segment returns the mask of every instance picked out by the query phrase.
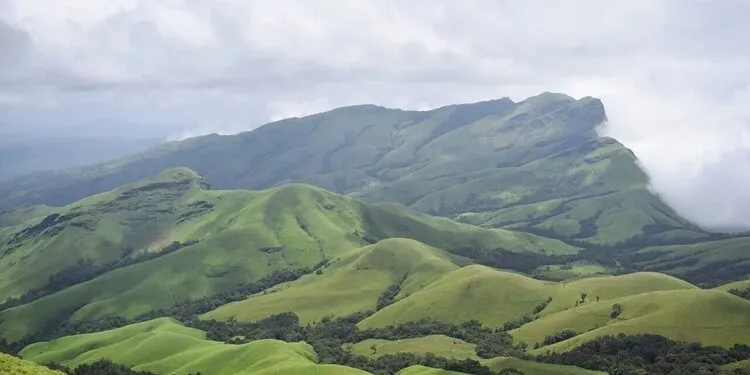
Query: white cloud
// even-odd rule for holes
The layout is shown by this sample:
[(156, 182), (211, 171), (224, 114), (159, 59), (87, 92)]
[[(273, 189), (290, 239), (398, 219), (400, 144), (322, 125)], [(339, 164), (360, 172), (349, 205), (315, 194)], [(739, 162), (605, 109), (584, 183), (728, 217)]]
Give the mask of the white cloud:
[(611, 119), (605, 131), (634, 150), (653, 179), (654, 187), (681, 212), (700, 223), (717, 226), (750, 225), (750, 211), (738, 209), (750, 205), (750, 179), (741, 174), (748, 170), (750, 97), (750, 54), (743, 39), (750, 31), (744, 15), (750, 14), (750, 3), (740, 0), (709, 2), (697, 0), (645, 0), (610, 2), (591, 0), (469, 0), (458, 2), (445, 0), (259, 1), (221, 0), (116, 0), (104, 2), (70, 0), (53, 7), (42, 1), (0, 0), (0, 91), (14, 93), (3, 105), (34, 109), (39, 103), (56, 103), (55, 118), (83, 116), (84, 110), (169, 126), (168, 134), (180, 134), (173, 129), (190, 129), (188, 133), (245, 131), (267, 120), (302, 115), (347, 104), (372, 103), (391, 107), (422, 108), (508, 96), (519, 100), (543, 91), (560, 91), (576, 96), (601, 97)]

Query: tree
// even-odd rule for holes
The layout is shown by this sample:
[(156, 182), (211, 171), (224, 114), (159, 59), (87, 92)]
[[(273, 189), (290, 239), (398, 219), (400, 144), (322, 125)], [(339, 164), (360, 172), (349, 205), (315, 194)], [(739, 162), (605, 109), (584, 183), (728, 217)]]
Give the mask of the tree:
[(584, 303), (588, 295), (586, 292), (581, 292), (580, 297), (581, 295), (581, 300), (580, 298), (581, 303)]
[(621, 305), (617, 303), (616, 303), (612, 306), (612, 310), (610, 316), (613, 320), (614, 319), (621, 315), (623, 309)]

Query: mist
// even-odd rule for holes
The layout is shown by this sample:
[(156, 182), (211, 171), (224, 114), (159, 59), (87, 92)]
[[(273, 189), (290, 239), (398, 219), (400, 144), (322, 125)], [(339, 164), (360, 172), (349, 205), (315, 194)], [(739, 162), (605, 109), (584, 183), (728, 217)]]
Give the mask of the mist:
[(0, 0), (0, 134), (44, 134), (54, 137), (73, 134), (173, 140), (210, 133), (231, 134), (252, 129), (269, 121), (318, 112), (345, 105), (369, 103), (398, 108), (419, 109), (505, 97), (520, 100), (544, 91), (557, 91), (577, 97), (594, 96), (603, 100), (609, 119), (602, 133), (618, 139), (637, 154), (656, 191), (681, 214), (699, 224), (714, 229), (750, 229), (750, 79), (750, 52), (744, 40), (750, 29), (743, 15), (750, 14), (750, 3), (739, 0), (716, 2), (664, 0), (605, 3), (598, 1), (416, 1), (407, 3), (392, 1), (285, 1), (281, 2), (116, 0), (107, 2), (69, 1), (54, 6), (22, 0)]

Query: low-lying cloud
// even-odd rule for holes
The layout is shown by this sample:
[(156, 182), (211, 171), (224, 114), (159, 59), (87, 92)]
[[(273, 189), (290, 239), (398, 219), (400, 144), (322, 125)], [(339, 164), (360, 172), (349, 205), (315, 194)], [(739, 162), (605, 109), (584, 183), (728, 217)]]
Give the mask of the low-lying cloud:
[(750, 14), (750, 3), (743, 1), (655, 0), (607, 2), (593, 0), (419, 1), (401, 2), (393, 0), (307, 1), (114, 0), (103, 2), (68, 0), (55, 6), (23, 0), (0, 0), (0, 127), (56, 127), (108, 117), (149, 125), (141, 130), (179, 137), (212, 132), (228, 133), (250, 129), (270, 120), (307, 114), (349, 104), (372, 103), (391, 107), (422, 108), (508, 96), (517, 100), (549, 90), (577, 96), (595, 96), (603, 99), (610, 121), (604, 130), (634, 150), (651, 176), (654, 189), (685, 216), (701, 224), (718, 228), (750, 228), (750, 118), (750, 52), (743, 41), (750, 28), (743, 15)]

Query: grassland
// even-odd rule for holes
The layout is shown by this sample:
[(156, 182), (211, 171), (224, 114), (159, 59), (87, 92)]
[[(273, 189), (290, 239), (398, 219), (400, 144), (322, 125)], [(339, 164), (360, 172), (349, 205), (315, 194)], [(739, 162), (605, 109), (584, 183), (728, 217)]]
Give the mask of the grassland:
[(639, 250), (631, 256), (635, 265), (644, 269), (667, 273), (690, 281), (697, 284), (705, 283), (711, 285), (723, 284), (732, 281), (750, 278), (750, 259), (748, 250), (750, 246), (750, 237), (736, 238), (682, 245), (648, 247)]
[(581, 293), (587, 293), (589, 302), (599, 297), (601, 302), (641, 293), (663, 290), (696, 289), (691, 284), (669, 276), (656, 273), (637, 273), (620, 276), (609, 276), (595, 277), (560, 283), (541, 281), (515, 273), (500, 271), (485, 266), (473, 265), (454, 271), (420, 291), (400, 300), (369, 317), (358, 325), (362, 328), (376, 328), (427, 317), (442, 321), (457, 323), (470, 320), (477, 320), (488, 326), (496, 327), (527, 314), (531, 314), (535, 307), (543, 303), (551, 297), (551, 301), (538, 315), (543, 316), (576, 307), (576, 301), (581, 298)]
[(433, 368), (428, 367), (420, 365), (415, 365), (406, 368), (398, 372), (398, 375), (464, 375), (464, 373), (446, 370)]
[(351, 349), (352, 353), (369, 357), (374, 358), (389, 354), (402, 353), (424, 354), (431, 353), (441, 357), (457, 359), (478, 359), (475, 350), (475, 345), (462, 340), (442, 335), (430, 335), (416, 338), (397, 340), (392, 340), (368, 339), (351, 345)]
[(0, 353), (0, 375), (65, 375), (61, 372), (52, 370), (33, 362), (25, 360), (2, 353)]
[(245, 321), (255, 321), (271, 315), (289, 311), (293, 311), (299, 316), (302, 323), (313, 323), (326, 316), (346, 316), (359, 311), (375, 310), (378, 298), (389, 286), (400, 285), (400, 295), (407, 295), (416, 292), (445, 274), (458, 268), (445, 253), (413, 240), (403, 239), (388, 239), (355, 251), (343, 257), (325, 269), (321, 275), (314, 274), (242, 301), (225, 305), (203, 316), (204, 319), (212, 319), (225, 320), (232, 317)]
[[(157, 252), (174, 241), (195, 243), (154, 259), (119, 268), (25, 305), (0, 312), (0, 336), (13, 340), (37, 331), (61, 314), (72, 314), (72, 319), (86, 319), (112, 314), (130, 317), (155, 309), (168, 307), (176, 302), (218, 293), (229, 287), (252, 281), (275, 270), (311, 266), (325, 259), (334, 259), (378, 240), (397, 237), (411, 238), (448, 251), (469, 247), (485, 251), (501, 248), (519, 251), (574, 252), (578, 250), (559, 241), (528, 234), (480, 228), (418, 213), (397, 205), (371, 205), (304, 184), (293, 184), (258, 192), (208, 190), (205, 180), (187, 168), (166, 170), (158, 176), (77, 202), (40, 221), (29, 222), (9, 236), (0, 256), (0, 298), (17, 296), (26, 291), (45, 285), (48, 278), (85, 259), (97, 265), (106, 265)], [(451, 256), (457, 262), (467, 262), (459, 257)]]
[(511, 368), (520, 370), (526, 375), (607, 375), (604, 372), (588, 370), (579, 367), (554, 364), (550, 364), (524, 360), (511, 357), (498, 357), (492, 359), (480, 361), (481, 363), (496, 372)]
[(22, 357), (39, 363), (58, 362), (71, 367), (105, 358), (139, 370), (151, 371), (160, 374), (183, 374), (199, 372), (219, 375), (250, 374), (367, 374), (358, 370), (336, 365), (318, 365), (315, 352), (305, 343), (287, 343), (276, 340), (262, 340), (242, 345), (229, 345), (205, 339), (203, 331), (185, 327), (170, 319), (164, 318), (136, 324), (117, 329), (90, 334), (64, 337), (50, 342), (33, 344), (21, 352)]
[[(705, 345), (731, 346), (737, 343), (750, 344), (750, 302), (722, 291), (712, 290), (671, 290), (644, 293), (618, 298), (604, 302), (589, 302), (577, 307), (548, 315), (515, 329), (511, 333), (515, 340), (529, 344), (542, 343), (545, 337), (567, 329), (575, 331), (580, 335), (552, 345), (544, 346), (538, 351), (566, 351), (586, 341), (600, 336), (623, 333), (628, 334), (651, 333), (682, 341), (699, 342)], [(610, 317), (614, 303), (622, 305), (622, 314), (614, 318)]]

